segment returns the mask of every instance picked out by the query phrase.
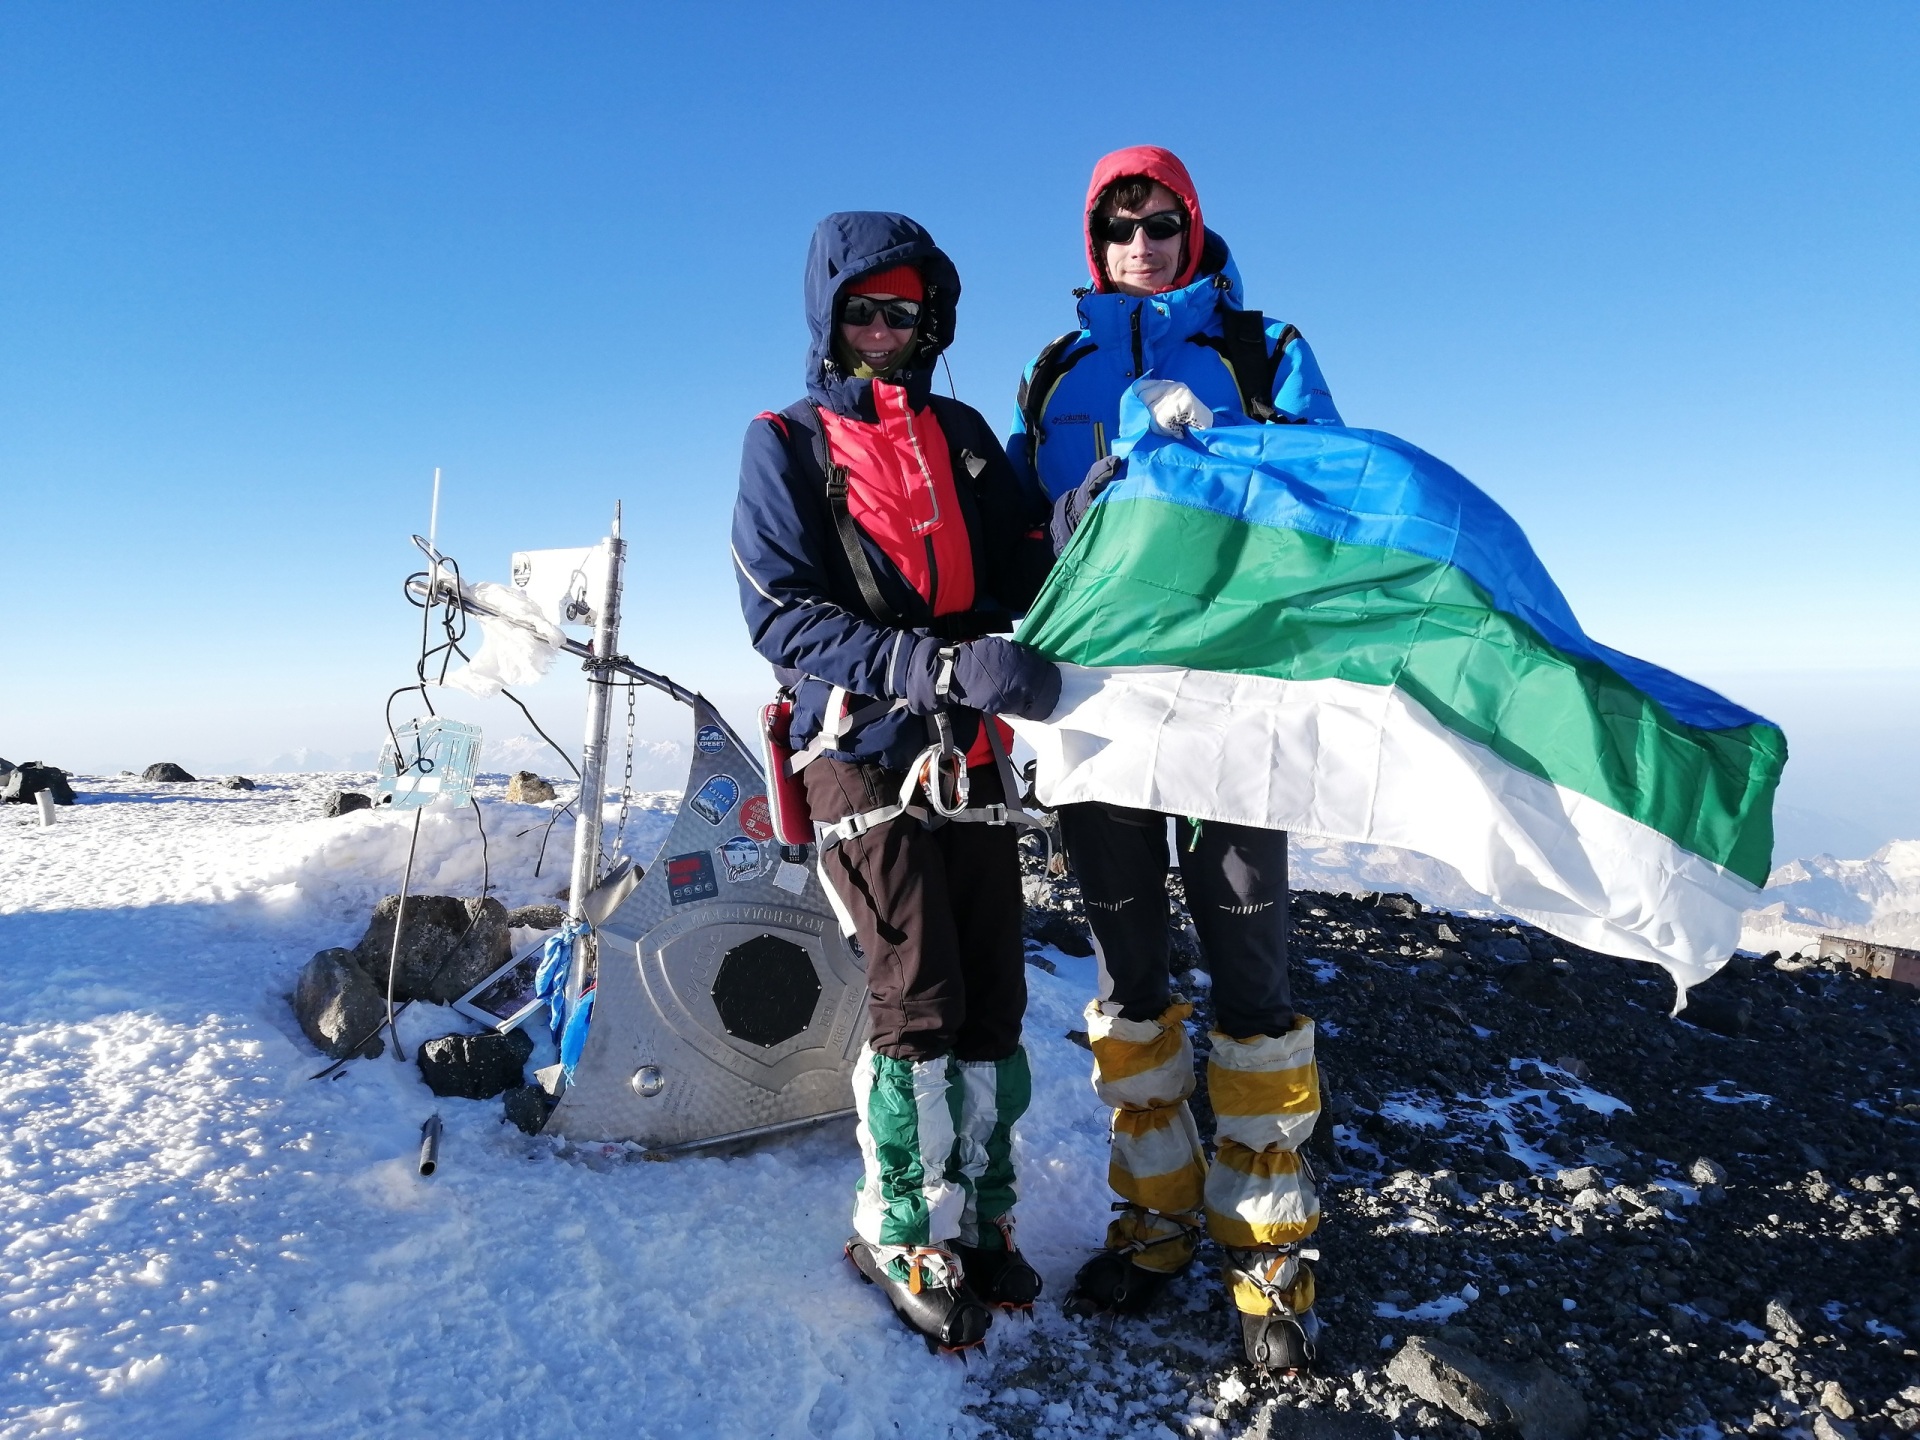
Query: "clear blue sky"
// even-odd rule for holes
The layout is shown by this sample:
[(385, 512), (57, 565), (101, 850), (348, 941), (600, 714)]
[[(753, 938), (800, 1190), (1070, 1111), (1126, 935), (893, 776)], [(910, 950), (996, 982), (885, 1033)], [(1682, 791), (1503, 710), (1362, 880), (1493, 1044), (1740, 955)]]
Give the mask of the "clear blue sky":
[[(800, 263), (813, 221), (834, 208), (899, 208), (924, 220), (957, 260), (966, 286), (952, 365), (960, 393), (1003, 427), (1022, 362), (1071, 321), (1070, 288), (1085, 278), (1076, 218), (1091, 161), (1119, 144), (1160, 142), (1184, 155), (1260, 306), (1310, 337), (1348, 420), (1400, 433), (1469, 473), (1520, 518), (1593, 634), (1758, 703), (1810, 708), (1796, 803), (1844, 809), (1875, 832), (1920, 834), (1920, 777), (1907, 742), (1847, 727), (1920, 667), (1920, 339), (1920, 10), (1911, 4), (800, 6), (27, 4), (0, 8), (0, 488), (6, 503), (0, 754), (91, 768), (367, 748), (408, 659), (412, 616), (397, 596), (436, 464), (447, 475), (442, 537), (475, 577), (503, 578), (511, 549), (590, 542), (622, 497), (634, 543), (628, 651), (714, 694), (738, 718), (765, 682), (739, 622), (724, 537), (744, 423), (800, 392)], [(554, 724), (577, 731), (576, 685), (553, 679), (536, 694)], [(680, 720), (662, 708), (642, 728), (670, 736)]]

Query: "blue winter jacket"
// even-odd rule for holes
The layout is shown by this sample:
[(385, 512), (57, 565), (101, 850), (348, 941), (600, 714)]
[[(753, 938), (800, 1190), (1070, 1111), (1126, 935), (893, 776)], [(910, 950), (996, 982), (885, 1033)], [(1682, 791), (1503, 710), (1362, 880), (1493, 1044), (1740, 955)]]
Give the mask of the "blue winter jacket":
[[(1079, 333), (1061, 337), (1053, 379), (1043, 394), (1033, 394), (1036, 363), (1027, 366), (1007, 448), (1012, 465), (1024, 479), (1037, 479), (1052, 499), (1078, 485), (1095, 460), (1106, 455), (1117, 432), (1120, 395), (1144, 375), (1185, 383), (1215, 412), (1230, 412), (1245, 424), (1239, 390), (1225, 355), (1221, 311), (1244, 309), (1240, 276), (1223, 239), (1208, 229), (1199, 273), (1186, 287), (1143, 298), (1116, 293), (1084, 293), (1078, 301)], [(1307, 341), (1292, 332), (1275, 374), (1271, 397), (1274, 408), (1292, 420), (1340, 424), (1341, 419)], [(1291, 328), (1271, 319), (1265, 325), (1268, 354)]]
[[(806, 396), (815, 405), (849, 419), (874, 423), (873, 381), (849, 375), (832, 354), (838, 299), (844, 287), (861, 276), (909, 263), (919, 270), (926, 290), (915, 349), (907, 366), (888, 379), (904, 387), (914, 411), (931, 411), (946, 439), (972, 559), (974, 603), (966, 614), (935, 618), (926, 602), (871, 536), (859, 536), (875, 582), (897, 625), (881, 623), (864, 601), (828, 504), (813, 415), (801, 406), (759, 416), (747, 427), (731, 541), (742, 606), (753, 645), (796, 696), (791, 737), (800, 746), (820, 732), (831, 686), (848, 690), (853, 711), (906, 695), (902, 666), (917, 637), (935, 633), (952, 640), (1009, 629), (1037, 592), (1051, 563), (1045, 498), (1016, 476), (988, 422), (970, 407), (931, 393), (935, 363), (952, 338), (961, 283), (953, 264), (918, 223), (896, 213), (852, 212), (829, 215), (815, 230), (806, 265), (805, 304), (811, 339), (806, 362)], [(897, 709), (852, 730), (830, 756), (903, 768), (929, 743), (928, 719)], [(978, 732), (977, 712), (954, 710), (955, 740), (965, 748)]]

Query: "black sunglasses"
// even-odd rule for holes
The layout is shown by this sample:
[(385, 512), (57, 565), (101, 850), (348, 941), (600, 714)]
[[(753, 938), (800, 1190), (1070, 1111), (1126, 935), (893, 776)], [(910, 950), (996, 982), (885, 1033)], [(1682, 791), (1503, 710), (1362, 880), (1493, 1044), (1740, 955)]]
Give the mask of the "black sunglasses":
[(902, 299), (878, 300), (870, 296), (856, 295), (847, 297), (841, 305), (840, 318), (843, 323), (859, 327), (870, 325), (876, 315), (882, 316), (888, 328), (898, 330), (910, 330), (916, 327), (921, 311), (921, 302)]
[(1142, 218), (1120, 217), (1100, 217), (1097, 222), (1098, 232), (1107, 243), (1125, 245), (1132, 241), (1137, 229), (1144, 229), (1150, 239), (1161, 241), (1173, 238), (1186, 230), (1188, 223), (1187, 215), (1182, 210), (1165, 210)]

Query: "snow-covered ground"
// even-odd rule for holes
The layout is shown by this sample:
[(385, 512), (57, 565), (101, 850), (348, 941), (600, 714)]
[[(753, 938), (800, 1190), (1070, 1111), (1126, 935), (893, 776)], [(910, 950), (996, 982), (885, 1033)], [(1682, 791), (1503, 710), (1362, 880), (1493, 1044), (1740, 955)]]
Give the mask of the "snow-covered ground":
[[(43, 831), (29, 806), (0, 810), (0, 1365), (0, 1436), (352, 1436), (409, 1433), (450, 1423), (478, 1435), (971, 1436), (996, 1370), (929, 1356), (840, 1259), (857, 1162), (847, 1128), (802, 1135), (743, 1156), (642, 1164), (620, 1151), (572, 1153), (501, 1124), (499, 1103), (435, 1099), (410, 1065), (362, 1060), (326, 1082), (284, 999), (299, 968), (316, 949), (355, 941), (376, 898), (397, 888), (409, 821), (381, 812), (317, 819), (326, 792), (367, 775), (272, 776), (257, 792), (81, 779), (81, 802)], [(1066, 1039), (1092, 986), (1091, 965), (1050, 951), (1057, 975), (1029, 968), (1035, 1105), (1020, 1133), (1022, 1239), (1057, 1293), (1106, 1220), (1105, 1121), (1086, 1085), (1086, 1054)], [(1864, 862), (1802, 861), (1779, 870), (1761, 913), (1859, 933), (1910, 924), (1920, 904), (1920, 845), (1908, 841)], [(500, 776), (482, 786), (488, 879), (508, 905), (550, 899), (563, 881), (571, 836), (564, 818), (552, 830), (540, 876), (534, 870), (551, 808), (508, 804)], [(1403, 890), (1464, 911), (1486, 907), (1451, 871), (1413, 856), (1297, 838), (1294, 883), (1303, 889)], [(483, 862), (472, 811), (426, 815), (415, 890), (475, 894)], [(654, 794), (629, 817), (627, 849), (644, 858), (664, 832), (673, 797)], [(447, 1125), (439, 1175), (415, 1174), (420, 1123), (437, 1110)], [(402, 1021), (409, 1042), (463, 1026), (450, 1011), (416, 1007)], [(995, 1341), (1016, 1355), (1026, 1342), (1014, 1326)]]
[[(410, 1065), (359, 1060), (330, 1082), (309, 1079), (324, 1063), (300, 1035), (283, 996), (312, 952), (357, 939), (374, 898), (397, 888), (409, 821), (391, 813), (314, 819), (340, 775), (275, 776), (257, 791), (80, 780), (81, 803), (42, 831), (28, 806), (0, 811), (0, 1362), (0, 1436), (391, 1436), (440, 1430), (515, 1436), (929, 1436), (976, 1433), (961, 1404), (984, 1398), (966, 1366), (926, 1353), (841, 1259), (857, 1162), (849, 1128), (800, 1136), (741, 1157), (633, 1163), (621, 1152), (571, 1156), (502, 1124), (499, 1103), (435, 1099)], [(1021, 1136), (1023, 1241), (1057, 1284), (1105, 1225), (1104, 1122), (1086, 1083), (1086, 1054), (1066, 1040), (1092, 982), (1085, 963), (1060, 958), (1059, 976), (1030, 969), (1035, 1105)], [(532, 872), (547, 808), (507, 804), (498, 780), (483, 789), (491, 881), (509, 905), (549, 899), (564, 879), (568, 827), (555, 828), (542, 878)], [(470, 811), (427, 815), (415, 887), (420, 892), (475, 893), (481, 877), (474, 816)], [(447, 1126), (438, 1175), (416, 1175), (420, 1124), (437, 1110)], [(652, 797), (628, 827), (639, 855), (664, 832), (668, 797)], [(402, 1021), (410, 1041), (461, 1026), (450, 1012), (415, 1009)]]

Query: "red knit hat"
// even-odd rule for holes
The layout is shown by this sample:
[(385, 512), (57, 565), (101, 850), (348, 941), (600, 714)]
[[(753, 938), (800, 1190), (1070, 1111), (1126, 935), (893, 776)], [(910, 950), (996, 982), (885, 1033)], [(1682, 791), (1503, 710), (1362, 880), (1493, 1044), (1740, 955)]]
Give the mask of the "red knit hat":
[(924, 299), (924, 282), (917, 268), (909, 264), (863, 276), (847, 285), (845, 295), (863, 295), (886, 294), (903, 299), (919, 301)]

